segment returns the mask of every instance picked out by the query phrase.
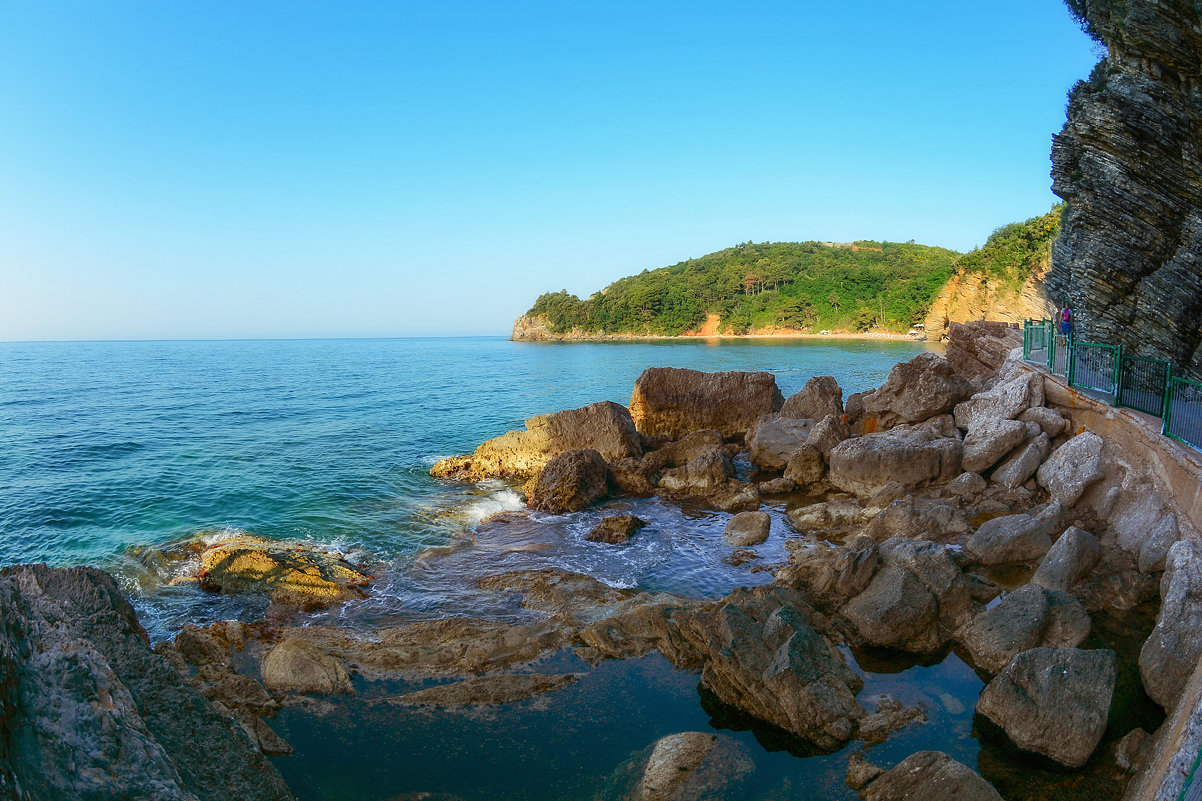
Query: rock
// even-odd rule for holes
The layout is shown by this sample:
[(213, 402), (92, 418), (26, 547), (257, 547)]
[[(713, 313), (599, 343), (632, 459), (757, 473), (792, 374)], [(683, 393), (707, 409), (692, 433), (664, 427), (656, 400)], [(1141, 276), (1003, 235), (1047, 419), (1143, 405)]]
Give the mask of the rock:
[(1141, 572), (1148, 573), (1164, 570), (1169, 550), (1174, 543), (1180, 538), (1180, 534), (1175, 513), (1169, 512), (1147, 536), (1140, 547), (1138, 561), (1138, 568)]
[(886, 771), (868, 761), (862, 752), (854, 752), (849, 755), (846, 782), (852, 789), (860, 790)]
[(1019, 421), (1037, 423), (1043, 432), (1047, 434), (1050, 438), (1058, 436), (1065, 431), (1069, 424), (1067, 420), (1057, 411), (1043, 406), (1038, 406), (1027, 409), (1018, 416)]
[(831, 451), (829, 481), (836, 488), (859, 495), (870, 496), (885, 483), (896, 482), (909, 489), (950, 482), (960, 473), (962, 444), (956, 439), (934, 435), (923, 430), (895, 430), (887, 433), (871, 434), (847, 440)]
[(822, 531), (858, 525), (865, 522), (864, 507), (854, 499), (826, 501), (797, 508), (789, 511), (787, 516), (792, 526), (799, 532)]
[(834, 378), (829, 376), (816, 376), (811, 378), (801, 390), (788, 398), (780, 410), (782, 416), (797, 418), (808, 418), (814, 421), (820, 421), (829, 416), (833, 416), (837, 419), (843, 415), (843, 391)]
[(706, 429), (691, 432), (677, 440), (668, 443), (644, 456), (643, 461), (658, 471), (666, 467), (683, 467), (695, 458), (716, 448), (723, 449), (724, 441), (721, 434), (714, 430)]
[(509, 571), (490, 575), (476, 582), (481, 590), (516, 592), (522, 595), (522, 608), (550, 613), (562, 619), (573, 617), (595, 618), (603, 615), (606, 609), (630, 598), (634, 593), (630, 590), (614, 588), (586, 574), (550, 568)]
[(869, 500), (868, 506), (872, 507), (883, 508), (893, 502), (906, 496), (908, 492), (904, 486), (896, 482), (889, 482), (876, 490)]
[(861, 396), (865, 418), (875, 418), (882, 427), (890, 428), (899, 423), (917, 423), (948, 411), (972, 393), (972, 385), (956, 372), (946, 359), (929, 352), (920, 354), (909, 361), (895, 365), (883, 386)]
[(786, 465), (783, 477), (802, 487), (817, 483), (822, 480), (826, 472), (826, 465), (822, 453), (817, 447), (807, 444), (798, 449), (791, 454)]
[(198, 576), (201, 588), (212, 592), (231, 593), (255, 592), (265, 594), (276, 604), (310, 611), (348, 600), (364, 597), (364, 588), (374, 577), (336, 554), (292, 542), (275, 541), (247, 535), (219, 539), (215, 543), (205, 532), (196, 537), (165, 549), (197, 553), (200, 566)]
[(954, 414), (957, 425), (961, 428), (970, 430), (987, 420), (1014, 420), (1029, 408), (1044, 405), (1043, 376), (1029, 371), (1000, 382), (991, 389), (977, 394), (955, 406)]
[(868, 745), (877, 745), (886, 741), (891, 734), (909, 726), (927, 721), (922, 706), (907, 707), (887, 696), (880, 699), (875, 710), (860, 720), (857, 737)]
[(1052, 504), (1036, 515), (1021, 513), (995, 518), (982, 523), (966, 544), (966, 550), (983, 564), (992, 565), (1034, 561), (1041, 558), (1051, 549), (1053, 533), (1060, 529), (1065, 510), (1058, 504)]
[(1103, 444), (1102, 438), (1090, 432), (1083, 432), (1070, 440), (1052, 453), (1049, 459), (1037, 470), (1038, 484), (1048, 490), (1053, 500), (1068, 506), (1074, 505), (1087, 488), (1102, 477), (1101, 456)]
[(199, 694), (165, 655), (152, 651), (146, 634), (113, 578), (93, 568), (56, 569), (23, 565), (0, 570), (0, 712), (4, 720), (4, 744), (0, 754), (0, 794), (7, 798), (26, 798), (74, 801), (97, 798), (163, 799), (167, 801), (222, 801), (232, 797), (264, 801), (293, 799), (284, 781), (235, 719)]
[(1032, 585), (1026, 585), (1010, 593), (996, 606), (976, 616), (957, 631), (954, 639), (969, 652), (975, 666), (993, 674), (1000, 673), (1017, 653), (1038, 647), (1059, 648), (1075, 648), (1081, 645), (1089, 635), (1091, 624), (1089, 616), (1077, 600), (1060, 590), (1051, 591)]
[[(945, 356), (959, 374), (971, 379), (982, 381), (996, 376), (1014, 347), (1022, 347), (1022, 332), (1006, 323), (989, 320), (970, 320), (963, 323), (949, 322)], [(934, 333), (933, 327), (928, 323), (928, 331)]]
[(913, 754), (869, 784), (865, 795), (866, 801), (1002, 801), (1001, 795), (976, 772), (941, 751), (923, 751)]
[(946, 491), (954, 495), (971, 498), (983, 492), (988, 485), (985, 479), (977, 473), (969, 472), (963, 472), (947, 485)]
[(621, 494), (644, 497), (654, 493), (654, 486), (659, 477), (659, 473), (643, 460), (628, 457), (608, 463), (607, 481), (612, 489)]
[(773, 415), (763, 417), (755, 424), (747, 438), (747, 444), (750, 452), (751, 462), (762, 469), (779, 471), (784, 469), (792, 453), (806, 443), (814, 426), (813, 419), (800, 419), (782, 416)]
[(957, 507), (945, 501), (908, 496), (891, 502), (871, 521), (863, 533), (879, 543), (894, 537), (945, 542), (972, 533), (971, 526)]
[(1016, 420), (994, 418), (979, 419), (969, 431), (963, 442), (962, 467), (965, 471), (979, 473), (993, 466), (1026, 439), (1026, 425)]
[(1055, 590), (1068, 590), (1090, 572), (1101, 556), (1101, 547), (1094, 535), (1074, 526), (1066, 530), (1056, 541), (1043, 559), (1031, 580), (1032, 584)]
[(728, 481), (725, 489), (714, 494), (708, 498), (710, 504), (721, 511), (733, 513), (758, 510), (760, 503), (759, 490), (755, 484), (732, 481)]
[(727, 791), (755, 769), (754, 763), (744, 747), (731, 737), (705, 732), (685, 732), (661, 738), (655, 744), (642, 775), (636, 801), (702, 801)]
[(708, 617), (703, 641), (708, 652), (700, 683), (723, 702), (813, 742), (818, 748), (834, 750), (855, 735), (856, 723), (865, 713), (854, 697), (863, 683), (846, 665), (840, 652), (810, 625), (803, 600), (780, 587), (765, 596), (737, 591)]
[(1005, 669), (986, 686), (977, 702), (977, 711), (1002, 728), (1013, 742), (1022, 749), (1042, 754), (1068, 767), (1075, 768), (1084, 765), (1100, 741), (1106, 727), (1117, 674), (1115, 652), (1108, 649), (1084, 650), (1073, 648), (1036, 648), (1017, 654)]
[(1149, 697), (1168, 711), (1175, 708), (1190, 677), (1202, 657), (1202, 541), (1187, 539), (1176, 543), (1169, 549), (1165, 570), (1160, 583), (1161, 605), (1155, 627), (1141, 649), (1139, 663), (1143, 683)]
[(1130, 773), (1137, 771), (1143, 762), (1148, 752), (1150, 735), (1143, 728), (1136, 728), (1127, 733), (1114, 747), (1115, 761), (1120, 770)]
[(790, 556), (790, 563), (776, 574), (777, 580), (796, 588), (805, 595), (807, 599), (824, 612), (832, 612), (839, 606), (865, 590), (880, 564), (879, 551), (876, 543), (860, 539), (848, 547), (819, 544), (813, 547), (794, 551)]
[(618, 404), (606, 401), (571, 410), (533, 417), (525, 421), (527, 431), (512, 431), (481, 444), (472, 455), (445, 459), (435, 464), (430, 472), (433, 477), (475, 481), (493, 477), (528, 479), (536, 476), (551, 459), (565, 451), (587, 449), (596, 450), (605, 460), (612, 461), (641, 456), (642, 447), (629, 411)]
[(464, 680), (428, 688), (387, 700), (391, 704), (406, 706), (426, 706), (446, 708), (455, 708), (471, 706), (494, 706), (523, 700), (558, 690), (575, 682), (578, 677), (573, 674), (509, 673), (474, 677)]
[(349, 677), (341, 662), (324, 653), (313, 645), (301, 639), (289, 638), (275, 646), (265, 655), (262, 665), (262, 678), (268, 690), (278, 694), (291, 693), (350, 693), (352, 689)]
[(783, 476), (769, 481), (761, 482), (757, 485), (761, 494), (782, 494), (792, 492), (797, 488), (796, 482), (789, 478)]
[(1011, 489), (1015, 489), (1023, 485), (1034, 475), (1051, 450), (1050, 439), (1045, 432), (1017, 449), (1004, 460), (991, 474), (991, 481)]
[(586, 541), (614, 544), (622, 544), (628, 541), (630, 537), (646, 525), (645, 521), (631, 514), (624, 514), (616, 516), (606, 517), (586, 535)]
[(779, 411), (785, 402), (772, 374), (765, 372), (734, 372), (706, 373), (687, 369), (661, 367), (646, 369), (636, 381), (630, 403), (630, 411), (638, 431), (647, 436), (662, 434), (677, 438), (691, 431), (702, 429), (716, 429), (725, 438), (743, 436), (752, 428), (760, 416)]
[(538, 475), (527, 499), (530, 508), (555, 514), (578, 511), (607, 496), (608, 490), (606, 462), (599, 452), (590, 449), (565, 451), (552, 458)]
[(851, 436), (851, 429), (841, 418), (829, 415), (815, 424), (806, 442), (807, 446), (813, 447), (820, 451), (825, 461), (829, 461), (830, 452), (840, 443)]
[(659, 482), (659, 487), (669, 491), (698, 496), (710, 495), (727, 486), (727, 482), (734, 474), (734, 468), (730, 458), (722, 448), (711, 445), (682, 467), (665, 470)]
[(769, 536), (771, 520), (767, 513), (756, 511), (747, 511), (736, 514), (728, 523), (724, 532), (724, 537), (727, 543), (736, 547), (750, 546), (764, 542)]

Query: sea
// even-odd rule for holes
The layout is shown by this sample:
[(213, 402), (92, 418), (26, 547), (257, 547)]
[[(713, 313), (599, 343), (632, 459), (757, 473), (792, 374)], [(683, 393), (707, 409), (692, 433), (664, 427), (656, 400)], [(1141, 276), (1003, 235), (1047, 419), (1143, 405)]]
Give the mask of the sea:
[[(499, 571), (548, 567), (585, 572), (612, 586), (704, 598), (772, 580), (766, 565), (784, 562), (789, 529), (783, 504), (768, 504), (773, 533), (750, 561), (734, 565), (721, 535), (729, 514), (650, 499), (619, 499), (570, 515), (533, 514), (529, 526), (492, 526), (498, 514), (524, 510), (519, 488), (501, 481), (470, 483), (431, 479), (428, 469), (443, 457), (471, 452), (481, 441), (521, 427), (528, 417), (605, 400), (626, 404), (639, 373), (651, 366), (772, 372), (786, 397), (815, 375), (832, 375), (848, 394), (878, 386), (896, 363), (938, 346), (897, 340), (720, 340), (534, 343), (481, 337), (324, 340), (54, 342), (0, 344), (0, 566), (30, 562), (101, 567), (117, 575), (153, 642), (173, 637), (185, 623), (259, 619), (265, 599), (209, 594), (181, 577), (196, 566), (145, 559), (147, 552), (199, 536), (215, 541), (244, 534), (316, 545), (368, 566), (377, 577), (368, 596), (302, 621), (362, 629), (461, 614), (517, 621), (530, 617), (516, 596), (479, 591), (478, 579)], [(532, 669), (578, 673), (578, 683), (548, 696), (495, 709), (456, 711), (405, 710), (376, 701), (399, 688), (357, 680), (357, 695), (322, 701), (321, 712), (289, 706), (269, 722), (297, 751), (275, 763), (304, 801), (418, 798), (494, 799), (615, 798), (656, 738), (683, 730), (721, 731), (737, 740), (754, 769), (738, 798), (856, 798), (844, 782), (848, 750), (820, 756), (731, 712), (698, 690), (696, 675), (675, 670), (660, 656), (588, 666), (568, 652)], [(899, 734), (874, 752), (888, 764), (922, 748), (941, 748), (974, 767), (1014, 762), (1004, 751), (981, 751), (971, 711), (983, 679), (953, 653), (907, 659), (843, 649), (846, 660), (865, 680), (862, 701), (888, 697), (924, 708), (928, 723)], [(649, 524), (624, 547), (587, 542), (584, 534), (605, 515), (633, 512)]]

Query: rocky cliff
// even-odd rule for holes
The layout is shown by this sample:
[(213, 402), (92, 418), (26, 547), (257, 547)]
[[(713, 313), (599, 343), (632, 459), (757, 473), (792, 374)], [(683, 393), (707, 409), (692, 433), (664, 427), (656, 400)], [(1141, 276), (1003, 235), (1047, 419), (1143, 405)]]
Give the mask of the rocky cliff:
[(1078, 331), (1089, 340), (1122, 343), (1130, 352), (1169, 359), (1193, 377), (1202, 376), (1202, 5), (1195, 0), (1068, 0), (1087, 32), (1106, 45), (1109, 54), (1070, 94), (1065, 127), (1053, 140), (1053, 191), (1068, 202), (1047, 285), (1054, 298), (1066, 293), (1079, 310)]
[(928, 337), (935, 341), (947, 336), (951, 324), (985, 320), (1020, 324), (1024, 319), (1051, 317), (1056, 310), (1056, 305), (1048, 296), (1045, 286), (1046, 268), (1030, 277), (1016, 290), (978, 273), (957, 273), (944, 287), (934, 301), (924, 321)]

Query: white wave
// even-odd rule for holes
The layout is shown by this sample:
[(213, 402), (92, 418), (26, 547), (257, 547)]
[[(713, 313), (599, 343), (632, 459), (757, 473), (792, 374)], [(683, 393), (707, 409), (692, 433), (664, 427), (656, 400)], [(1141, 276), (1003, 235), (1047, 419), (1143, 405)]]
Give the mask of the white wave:
[(471, 525), (479, 524), (483, 519), (502, 512), (517, 511), (525, 508), (525, 504), (519, 494), (512, 489), (507, 488), (494, 492), (470, 504), (463, 513)]

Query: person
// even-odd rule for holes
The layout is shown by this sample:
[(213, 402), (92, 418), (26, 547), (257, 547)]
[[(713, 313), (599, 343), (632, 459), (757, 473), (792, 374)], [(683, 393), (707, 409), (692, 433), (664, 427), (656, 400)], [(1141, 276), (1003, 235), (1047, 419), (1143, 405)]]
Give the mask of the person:
[(1067, 336), (1071, 334), (1073, 313), (1067, 301), (1060, 314), (1062, 335), (1063, 334)]

